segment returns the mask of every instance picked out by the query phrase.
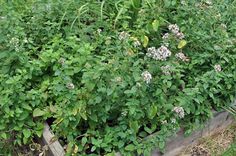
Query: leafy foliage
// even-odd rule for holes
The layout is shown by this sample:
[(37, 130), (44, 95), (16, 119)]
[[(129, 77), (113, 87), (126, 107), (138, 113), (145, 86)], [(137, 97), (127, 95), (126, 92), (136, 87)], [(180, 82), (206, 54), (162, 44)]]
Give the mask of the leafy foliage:
[[(90, 0), (75, 1), (71, 0), (64, 1), (54, 0), (28, 0), (24, 1), (1, 1), (0, 34), (0, 96), (0, 139), (6, 140), (13, 137), (15, 143), (20, 145), (28, 143), (33, 136), (41, 136), (44, 121), (49, 118), (54, 120), (52, 127), (57, 136), (62, 137), (67, 145), (67, 155), (74, 154), (85, 155), (93, 153), (95, 155), (113, 155), (118, 151), (125, 155), (140, 154), (148, 155), (153, 147), (158, 146), (163, 152), (166, 139), (178, 130), (180, 126), (186, 128), (186, 134), (212, 116), (212, 109), (218, 110), (233, 101), (235, 95), (236, 67), (236, 24), (234, 19), (236, 10), (236, 2), (232, 0), (225, 0), (223, 4), (220, 0), (210, 3), (209, 1), (143, 0), (98, 1)], [(171, 50), (171, 56), (163, 57), (167, 49)], [(156, 47), (152, 52), (148, 55), (151, 47)], [(169, 33), (169, 37), (163, 37), (164, 33)], [(149, 75), (141, 74), (148, 70)], [(158, 48), (165, 45), (168, 49)], [(152, 56), (161, 55), (161, 58)]]

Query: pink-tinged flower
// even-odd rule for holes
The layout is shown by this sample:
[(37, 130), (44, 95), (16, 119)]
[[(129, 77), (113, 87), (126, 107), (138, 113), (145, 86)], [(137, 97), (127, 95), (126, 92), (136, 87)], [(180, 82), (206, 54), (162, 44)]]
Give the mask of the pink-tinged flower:
[(178, 32), (176, 35), (177, 38), (181, 39), (185, 38), (184, 34), (182, 32)]
[(185, 54), (181, 52), (180, 52), (176, 54), (175, 53), (175, 57), (180, 60), (183, 61), (187, 61), (185, 62), (189, 61), (189, 58), (185, 56)]

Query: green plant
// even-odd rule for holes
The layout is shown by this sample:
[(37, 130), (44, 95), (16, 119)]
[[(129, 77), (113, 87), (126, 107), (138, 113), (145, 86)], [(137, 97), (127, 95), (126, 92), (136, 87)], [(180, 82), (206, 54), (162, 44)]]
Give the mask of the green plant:
[(101, 1), (87, 0), (77, 1), (69, 0), (65, 1), (51, 0), (28, 0), (24, 1), (1, 1), (0, 38), (0, 71), (0, 108), (0, 139), (6, 139), (13, 138), (15, 143), (19, 145), (29, 143), (33, 136), (41, 136), (44, 121), (48, 119), (53, 120), (52, 128), (58, 137), (62, 138), (67, 146), (68, 155), (74, 154), (85, 155), (89, 154), (100, 155), (113, 155), (118, 151), (125, 155), (143, 154), (148, 155), (153, 147), (158, 146), (163, 152), (166, 138), (174, 134), (180, 126), (185, 128), (187, 134), (208, 119), (212, 114), (212, 109), (218, 110), (222, 107), (227, 105), (234, 100), (236, 75), (235, 66), (236, 58), (235, 47), (236, 29), (234, 20), (235, 12), (235, 0), (226, 0), (223, 5), (220, 0), (215, 0), (212, 4), (207, 1), (180, 1), (139, 0)]

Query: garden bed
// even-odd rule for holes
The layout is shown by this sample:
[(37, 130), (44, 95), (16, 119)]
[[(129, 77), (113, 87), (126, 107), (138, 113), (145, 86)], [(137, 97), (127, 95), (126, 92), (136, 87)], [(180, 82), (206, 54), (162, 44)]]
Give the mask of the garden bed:
[[(174, 156), (179, 154), (183, 149), (192, 144), (196, 143), (197, 139), (208, 136), (222, 130), (230, 125), (234, 122), (234, 119), (232, 115), (225, 111), (215, 113), (213, 118), (206, 122), (203, 129), (197, 130), (191, 134), (192, 135), (186, 137), (184, 134), (184, 130), (182, 129), (178, 132), (176, 136), (173, 137), (167, 141), (165, 153), (163, 155), (159, 150), (155, 150), (152, 152), (152, 156), (162, 156), (160, 155), (169, 156)], [(43, 134), (43, 138), (42, 138), (45, 145), (48, 145), (49, 149), (47, 153), (50, 156), (61, 156), (65, 154), (65, 152), (62, 146), (59, 142), (59, 141), (54, 139), (54, 136), (49, 127), (48, 124), (45, 124), (45, 128)], [(149, 136), (149, 137), (153, 137), (154, 134)], [(118, 156), (121, 154), (117, 153), (116, 155)]]
[[(203, 125), (212, 115), (212, 111), (226, 110), (235, 98), (236, 35), (235, 30), (235, 1), (229, 0), (224, 3), (220, 0), (209, 1), (127, 0), (114, 1), (110, 0), (96, 1), (92, 0), (68, 1), (52, 0), (48, 1), (39, 0), (35, 1), (2, 1), (0, 12), (0, 27), (5, 31), (0, 31), (0, 121), (0, 140), (13, 140), (14, 144), (21, 146), (31, 144), (33, 139), (42, 136), (45, 121), (47, 121), (51, 129), (59, 139), (68, 155), (100, 155), (113, 156), (118, 151), (124, 156), (141, 155), (149, 155), (154, 147), (163, 153), (167, 142), (166, 154), (169, 146), (175, 148), (166, 140), (183, 128), (186, 134), (191, 134), (199, 125)], [(57, 144), (54, 138), (43, 141), (53, 148)], [(177, 140), (182, 132), (181, 130), (175, 139)], [(43, 135), (50, 137), (51, 133)], [(44, 132), (48, 132), (47, 126)], [(51, 153), (56, 149), (50, 149)]]

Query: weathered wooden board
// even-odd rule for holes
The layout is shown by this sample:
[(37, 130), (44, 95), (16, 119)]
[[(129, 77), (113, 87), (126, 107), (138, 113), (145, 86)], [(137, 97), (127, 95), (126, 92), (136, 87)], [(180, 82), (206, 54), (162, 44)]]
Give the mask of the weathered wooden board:
[(43, 139), (42, 137), (43, 144), (48, 146), (48, 151), (46, 151), (46, 156), (64, 156), (65, 154), (65, 152), (63, 148), (57, 139), (56, 141), (54, 135), (50, 130), (49, 126), (46, 122), (45, 125), (43, 133)]
[(152, 152), (152, 156), (175, 156), (179, 154), (186, 146), (196, 143), (197, 139), (203, 137), (208, 136), (212, 134), (222, 130), (226, 128), (226, 127), (230, 125), (234, 122), (234, 118), (227, 112), (223, 111), (223, 112), (216, 113), (213, 118), (208, 121), (203, 129), (193, 132), (190, 136), (186, 137), (184, 135), (184, 131), (182, 130), (180, 130), (176, 136), (168, 140), (166, 146), (166, 150), (164, 154), (162, 154), (158, 151), (160, 150), (155, 150)]

